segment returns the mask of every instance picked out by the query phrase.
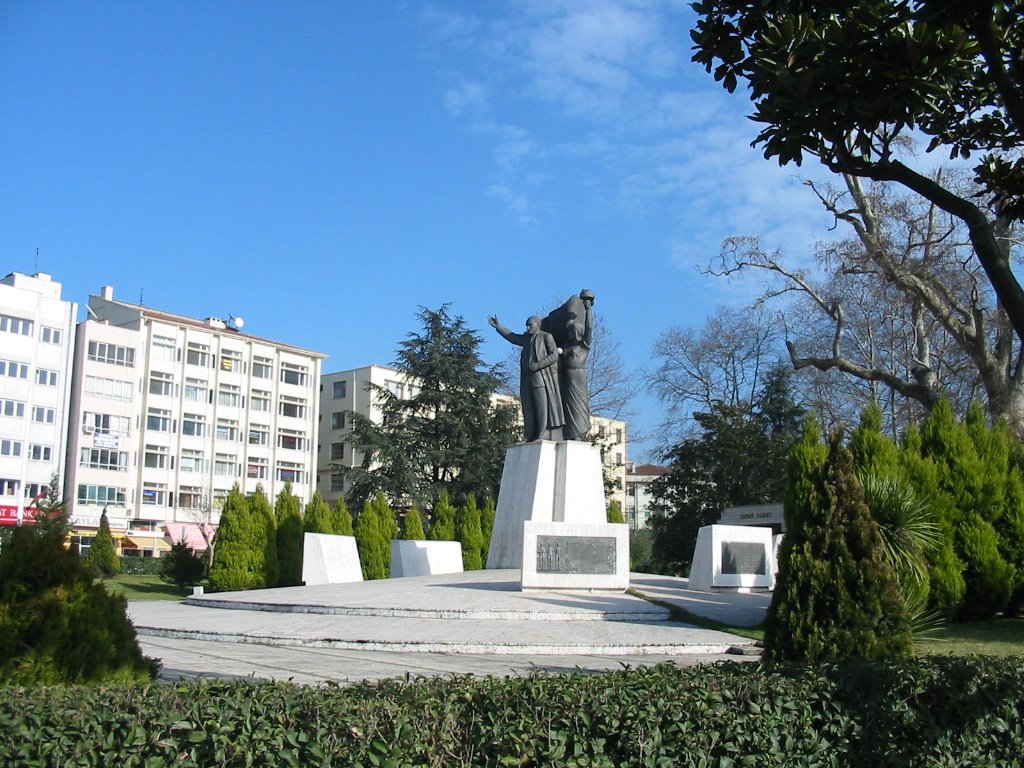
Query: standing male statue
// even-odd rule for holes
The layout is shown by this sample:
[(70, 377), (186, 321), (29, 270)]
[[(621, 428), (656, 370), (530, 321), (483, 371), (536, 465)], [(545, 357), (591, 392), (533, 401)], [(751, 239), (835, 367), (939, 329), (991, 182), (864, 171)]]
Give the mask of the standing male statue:
[(592, 344), (594, 291), (585, 289), (548, 315), (542, 322), (542, 328), (553, 335), (558, 346), (564, 350), (559, 363), (559, 381), (565, 419), (564, 440), (584, 440), (591, 429), (589, 394), (586, 367), (587, 360)]
[(541, 329), (541, 317), (531, 316), (527, 321), (527, 334), (516, 334), (500, 323), (496, 316), (489, 316), (489, 323), (508, 341), (521, 347), (521, 395), (524, 418), (525, 441), (530, 442), (538, 440), (561, 440), (564, 416), (559, 384), (558, 366), (559, 356), (562, 350), (558, 348), (553, 335)]

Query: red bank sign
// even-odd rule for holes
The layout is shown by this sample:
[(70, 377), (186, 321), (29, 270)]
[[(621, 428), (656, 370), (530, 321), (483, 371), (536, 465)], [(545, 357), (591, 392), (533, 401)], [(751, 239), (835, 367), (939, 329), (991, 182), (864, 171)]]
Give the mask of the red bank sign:
[[(0, 525), (17, 525), (17, 507), (13, 505), (0, 505)], [(36, 512), (35, 508), (27, 508), (23, 510), (23, 522), (32, 522)]]

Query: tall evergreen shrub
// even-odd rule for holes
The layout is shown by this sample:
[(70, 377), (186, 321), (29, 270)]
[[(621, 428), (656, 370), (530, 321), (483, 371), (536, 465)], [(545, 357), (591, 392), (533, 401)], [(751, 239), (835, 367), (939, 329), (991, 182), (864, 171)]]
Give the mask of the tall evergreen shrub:
[(278, 574), (277, 585), (282, 586), (296, 586), (301, 584), (303, 535), (304, 524), (300, 500), (292, 492), (291, 482), (287, 482), (279, 493), (275, 502), (274, 513), (276, 524), (276, 551), (278, 563)]
[(434, 540), (451, 541), (456, 539), (455, 522), (456, 510), (450, 501), (447, 491), (443, 491), (440, 496), (434, 508), (431, 524), (427, 535), (427, 539)]
[(481, 509), (481, 528), (483, 539), (482, 557), (483, 567), (486, 568), (491, 540), (496, 514), (496, 506), (495, 501), (491, 498), (487, 498)]
[(336, 534), (330, 508), (320, 493), (316, 491), (310, 501), (306, 506), (303, 522), (304, 531), (309, 533)]
[(466, 504), (461, 510), (457, 523), (457, 538), (461, 543), (463, 562), (463, 569), (466, 571), (482, 569), (484, 565), (481, 559), (484, 544), (481, 526), (480, 512), (474, 495), (470, 494), (467, 498)]
[(213, 591), (231, 591), (253, 589), (266, 586), (266, 576), (263, 566), (265, 554), (265, 524), (253, 515), (248, 502), (236, 483), (227, 496), (221, 514), (216, 547), (209, 579)]
[(379, 514), (372, 501), (367, 500), (354, 526), (354, 531), (364, 580), (385, 579), (389, 575), (388, 562), (390, 558), (389, 543), (386, 539), (381, 523)]
[(339, 497), (331, 511), (332, 531), (335, 535), (354, 536), (353, 520), (344, 497)]
[(402, 538), (406, 540), (424, 540), (426, 537), (423, 526), (421, 514), (417, 505), (414, 504), (405, 515), (403, 523)]
[(120, 572), (120, 561), (116, 553), (114, 540), (111, 533), (106, 507), (103, 508), (97, 533), (93, 540), (85, 559), (96, 568), (103, 576), (108, 578)]
[(271, 587), (277, 584), (280, 575), (277, 548), (277, 537), (275, 513), (264, 490), (262, 484), (258, 484), (256, 490), (248, 499), (251, 513), (255, 521), (254, 531), (256, 536), (255, 543), (255, 555), (263, 574), (263, 581), (262, 586)]

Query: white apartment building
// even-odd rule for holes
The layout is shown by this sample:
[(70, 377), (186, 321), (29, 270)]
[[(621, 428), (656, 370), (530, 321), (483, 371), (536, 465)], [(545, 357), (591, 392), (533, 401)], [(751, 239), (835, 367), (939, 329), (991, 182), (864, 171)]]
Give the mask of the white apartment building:
[(88, 318), (78, 326), (71, 407), (74, 423), (68, 444), (67, 494), (75, 533), (91, 535), (105, 506), (112, 529), (141, 550), (159, 547), (158, 537), (169, 524), (217, 523), (225, 497), (235, 482), (247, 494), (261, 484), (271, 500), (290, 481), (295, 494), (307, 502), (312, 494), (316, 465), (317, 391), (323, 354), (241, 333), (241, 321), (199, 320), (114, 300), (112, 287), (104, 287), (99, 296), (89, 296)]
[(633, 530), (645, 527), (653, 513), (650, 506), (653, 500), (651, 485), (658, 478), (671, 472), (667, 467), (651, 464), (638, 464), (631, 462), (627, 465), (626, 480), (626, 505), (624, 509), (626, 521)]
[[(356, 412), (378, 423), (382, 417), (371, 385), (376, 385), (402, 398), (415, 396), (417, 384), (395, 369), (384, 366), (372, 365), (349, 370), (324, 374), (321, 381), (320, 396), (319, 458), (317, 486), (324, 498), (331, 502), (348, 492), (349, 485), (341, 468), (361, 466), (364, 456), (355, 454), (351, 443), (348, 412)], [(627, 436), (627, 422), (593, 416), (594, 438), (602, 448), (606, 474), (619, 482), (609, 501), (617, 498), (625, 511)], [(522, 416), (518, 398), (497, 394), (493, 402), (514, 405), (517, 415)]]
[(43, 272), (30, 275), (13, 272), (0, 280), (0, 524), (14, 525), (33, 515), (33, 501), (46, 489), (52, 476), (63, 474), (69, 419), (68, 407), (78, 305), (61, 299), (62, 285)]

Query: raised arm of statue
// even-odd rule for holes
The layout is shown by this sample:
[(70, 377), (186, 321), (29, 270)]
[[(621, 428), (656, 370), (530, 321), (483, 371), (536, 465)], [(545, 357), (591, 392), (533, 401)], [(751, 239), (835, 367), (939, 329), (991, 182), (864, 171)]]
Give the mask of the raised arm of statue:
[(508, 341), (519, 346), (524, 346), (528, 338), (522, 334), (516, 334), (501, 323), (496, 316), (493, 315), (488, 317), (489, 324), (503, 337)]

